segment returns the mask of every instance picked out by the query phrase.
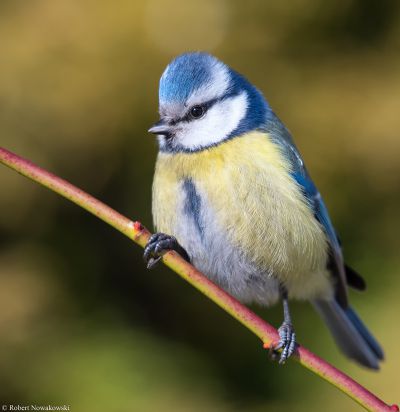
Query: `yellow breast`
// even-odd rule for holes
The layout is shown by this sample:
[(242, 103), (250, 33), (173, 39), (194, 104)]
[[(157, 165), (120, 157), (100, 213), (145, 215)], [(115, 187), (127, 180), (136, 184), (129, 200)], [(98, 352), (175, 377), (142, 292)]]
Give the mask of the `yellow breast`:
[[(259, 267), (264, 267), (287, 285), (292, 284), (293, 291), (302, 287), (303, 279), (311, 279), (315, 275), (317, 282), (322, 282), (315, 289), (327, 288), (326, 272), (327, 244), (325, 235), (303, 196), (299, 187), (290, 174), (290, 166), (280, 151), (266, 133), (254, 132), (200, 152), (171, 154), (160, 153), (157, 160), (153, 189), (153, 217), (157, 230), (175, 235), (180, 219), (179, 211), (181, 199), (181, 181), (190, 178), (202, 196), (202, 207), (211, 208), (219, 231), (224, 231), (230, 242), (242, 251)], [(292, 292), (301, 297), (301, 293)]]

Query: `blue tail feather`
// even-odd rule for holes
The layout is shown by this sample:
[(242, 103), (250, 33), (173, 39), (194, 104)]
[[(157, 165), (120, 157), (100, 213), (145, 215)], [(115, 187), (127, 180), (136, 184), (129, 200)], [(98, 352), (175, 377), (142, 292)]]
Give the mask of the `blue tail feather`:
[(373, 369), (379, 369), (379, 361), (384, 359), (383, 350), (353, 309), (349, 307), (344, 309), (334, 300), (327, 301), (317, 300), (312, 303), (327, 325), (340, 349), (350, 358), (367, 367)]
[(379, 360), (384, 360), (384, 353), (381, 347), (377, 341), (367, 328), (354, 310), (349, 306), (345, 311), (347, 316), (367, 343), (372, 351), (373, 351)]

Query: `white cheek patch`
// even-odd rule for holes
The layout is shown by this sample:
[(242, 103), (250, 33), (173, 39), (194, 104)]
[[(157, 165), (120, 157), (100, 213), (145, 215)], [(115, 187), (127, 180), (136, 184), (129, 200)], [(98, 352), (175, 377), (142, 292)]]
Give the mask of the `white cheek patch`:
[(182, 124), (175, 136), (175, 144), (190, 150), (194, 150), (207, 147), (220, 142), (227, 138), (232, 131), (236, 129), (240, 122), (246, 115), (248, 104), (247, 95), (245, 91), (238, 95), (218, 102), (209, 109), (203, 118)]

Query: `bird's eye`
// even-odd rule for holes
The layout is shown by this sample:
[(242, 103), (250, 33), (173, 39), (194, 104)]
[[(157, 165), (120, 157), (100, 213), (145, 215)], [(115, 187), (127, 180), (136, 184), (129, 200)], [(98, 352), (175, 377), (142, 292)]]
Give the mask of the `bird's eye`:
[(190, 114), (192, 118), (196, 119), (200, 118), (204, 115), (205, 111), (205, 109), (204, 107), (199, 105), (194, 105), (190, 110)]

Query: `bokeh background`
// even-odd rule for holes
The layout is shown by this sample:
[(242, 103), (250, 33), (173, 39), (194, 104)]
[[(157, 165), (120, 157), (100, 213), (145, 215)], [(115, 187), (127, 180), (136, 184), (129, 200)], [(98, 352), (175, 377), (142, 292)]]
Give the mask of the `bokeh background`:
[[(400, 166), (399, 106), (400, 92), (400, 3), (394, 0), (348, 0), (340, 1), (298, 0), (290, 2), (207, 0), (120, 0), (112, 2), (104, 0), (1, 0), (0, 9), (0, 143), (78, 185), (133, 219), (138, 219), (151, 229), (151, 181), (157, 149), (155, 139), (145, 131), (157, 118), (157, 90), (159, 77), (172, 56), (188, 50), (209, 50), (249, 78), (264, 92), (272, 106), (291, 130), (315, 181), (322, 191), (343, 242), (347, 261), (365, 276), (370, 289), (364, 294), (351, 293), (351, 301), (385, 347), (386, 359), (379, 374), (363, 370), (340, 355), (328, 333), (307, 303), (293, 303), (292, 308), (299, 341), (348, 373), (389, 402), (399, 401), (399, 324), (400, 258), (399, 254)], [(281, 367), (269, 361), (258, 340), (214, 305), (171, 272), (161, 267), (149, 273), (144, 268), (141, 250), (117, 232), (70, 203), (3, 167), (0, 171), (0, 402), (5, 403), (70, 405), (72, 411), (260, 411), (359, 410), (352, 401), (293, 362)], [(280, 307), (253, 309), (278, 327), (282, 314)]]

